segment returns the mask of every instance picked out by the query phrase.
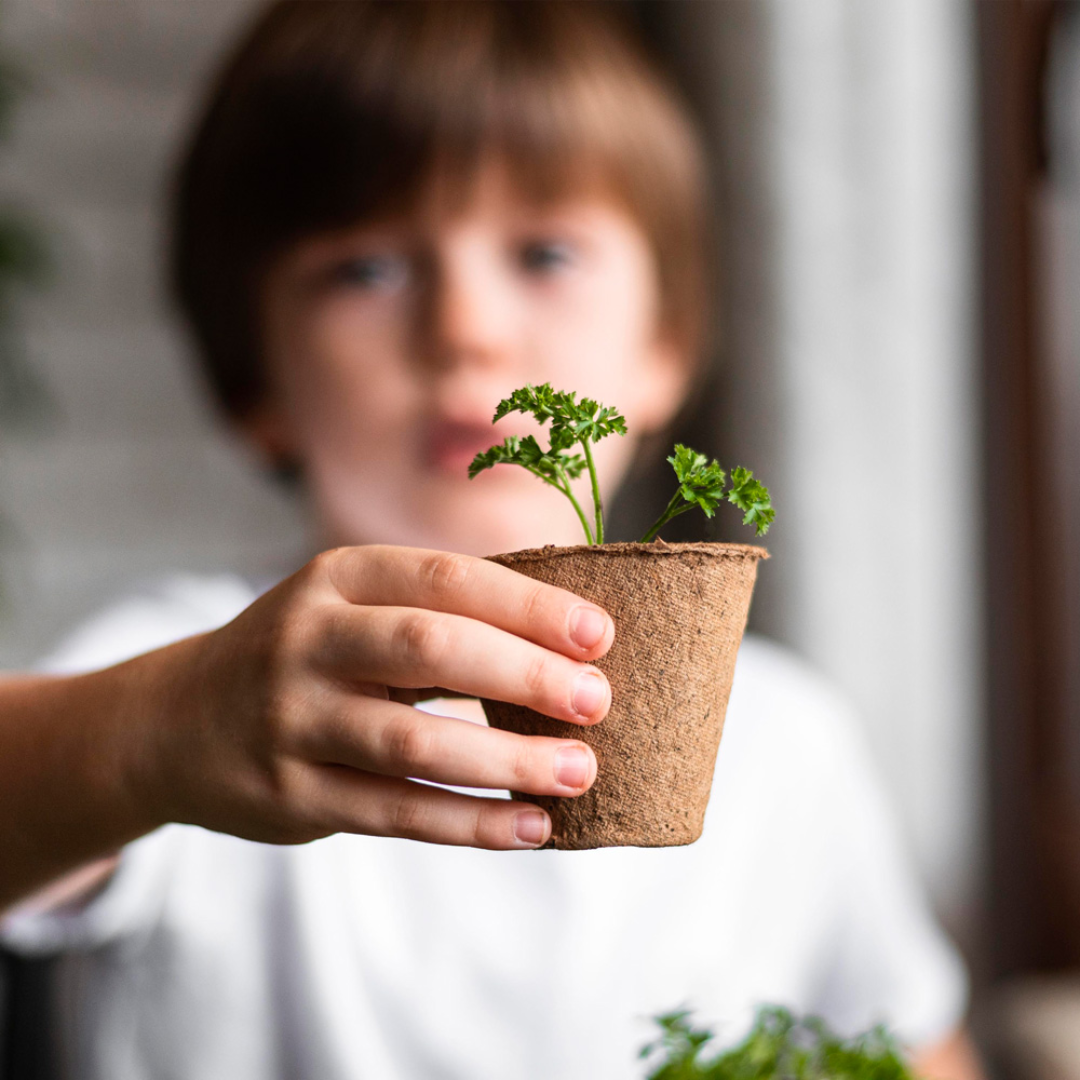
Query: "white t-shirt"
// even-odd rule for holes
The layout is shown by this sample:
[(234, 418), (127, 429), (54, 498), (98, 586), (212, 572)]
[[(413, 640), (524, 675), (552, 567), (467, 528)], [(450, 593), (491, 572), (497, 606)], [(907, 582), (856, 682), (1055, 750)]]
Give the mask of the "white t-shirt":
[[(778, 647), (749, 637), (740, 652), (704, 835), (688, 848), (489, 852), (379, 838), (338, 836), (295, 848), (261, 845), (187, 826), (168, 826), (129, 846), (110, 885), (80, 911), (11, 914), (0, 926), (5, 944), (28, 954), (58, 953), (59, 1014), (69, 1075), (96, 1080), (305, 1078), (602, 1080), (643, 1076), (636, 1052), (654, 1033), (648, 1017), (686, 1005), (730, 1042), (743, 1035), (758, 1003), (774, 1003), (822, 1016), (846, 1033), (884, 1021), (913, 1047), (938, 1040), (962, 1020), (966, 991), (963, 967), (934, 924), (904, 858), (848, 709), (814, 675)], [(44, 667), (54, 671), (89, 670), (223, 623), (254, 599), (254, 589), (236, 577), (174, 577), (155, 593), (118, 605), (77, 633)]]

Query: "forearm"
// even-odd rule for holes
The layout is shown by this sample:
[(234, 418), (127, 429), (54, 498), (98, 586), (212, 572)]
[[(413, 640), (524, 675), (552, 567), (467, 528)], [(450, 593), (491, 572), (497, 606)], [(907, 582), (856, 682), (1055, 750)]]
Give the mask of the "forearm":
[(141, 767), (156, 712), (164, 708), (160, 657), (152, 654), (93, 674), (65, 677), (13, 677), (0, 679), (0, 911), (74, 869), (104, 856), (163, 823), (146, 797)]

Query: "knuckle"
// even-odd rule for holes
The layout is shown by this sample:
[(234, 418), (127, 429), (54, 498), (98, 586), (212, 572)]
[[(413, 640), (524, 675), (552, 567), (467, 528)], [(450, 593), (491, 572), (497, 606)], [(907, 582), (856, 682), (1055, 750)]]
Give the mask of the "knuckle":
[(290, 843), (303, 841), (295, 838), (306, 837), (313, 838), (325, 826), (312, 809), (311, 784), (302, 767), (296, 762), (267, 760), (261, 769), (256, 786), (249, 793), (253, 805), (259, 808), (260, 826), (265, 832), (265, 837), (273, 842)]
[(283, 605), (277, 615), (272, 636), (272, 645), (280, 655), (292, 654), (306, 645), (314, 625), (317, 621), (311, 608), (307, 604), (294, 601)]
[(406, 663), (413, 667), (424, 669), (435, 667), (441, 660), (447, 647), (448, 631), (442, 621), (436, 617), (423, 612), (414, 612), (403, 617), (398, 625), (395, 645)]
[(329, 593), (337, 597), (359, 595), (369, 571), (370, 560), (378, 558), (381, 548), (371, 546), (357, 547), (340, 546), (325, 550), (313, 557), (304, 568), (305, 582), (309, 587)]
[(483, 807), (477, 807), (474, 813), (469, 833), (471, 845), (479, 848), (490, 847), (492, 831)]
[(549, 587), (540, 583), (534, 583), (529, 588), (524, 600), (523, 613), (526, 625), (531, 626), (542, 623), (545, 618), (548, 609)]
[(421, 580), (434, 597), (453, 598), (460, 594), (466, 587), (471, 577), (471, 560), (461, 554), (437, 552), (424, 558), (420, 567)]
[(412, 792), (406, 792), (397, 797), (391, 809), (390, 822), (393, 835), (408, 839), (420, 838), (423, 834), (423, 829), (426, 819), (425, 807), (418, 795)]
[(548, 685), (550, 674), (550, 665), (547, 656), (543, 653), (539, 653), (530, 659), (526, 665), (523, 675), (523, 682), (526, 690), (532, 698), (547, 697)]
[(387, 750), (389, 767), (397, 773), (407, 776), (424, 769), (430, 764), (434, 756), (434, 742), (430, 726), (422, 717), (407, 719), (389, 733)]
[(304, 614), (304, 627), (303, 631), (309, 652), (315, 658), (323, 662), (333, 662), (351, 654), (350, 644), (355, 632), (350, 620), (350, 609), (343, 604), (327, 604), (309, 608)]
[(279, 676), (267, 680), (262, 691), (260, 735), (270, 752), (288, 752), (298, 733), (304, 730), (307, 711), (289, 679)]
[(342, 548), (336, 548), (323, 551), (316, 555), (307, 563), (302, 572), (304, 576), (306, 585), (317, 586), (328, 584), (336, 589), (335, 581), (336, 575), (340, 567)]
[(470, 846), (492, 850), (507, 848), (511, 832), (506, 819), (505, 808), (482, 804), (476, 807), (468, 834)]
[(328, 573), (336, 561), (339, 550), (335, 548), (322, 551), (314, 556), (307, 564), (308, 571), (313, 575), (320, 575)]
[(530, 790), (533, 785), (536, 772), (534, 757), (530, 744), (526, 741), (515, 745), (508, 764), (512, 782), (510, 786), (512, 790)]

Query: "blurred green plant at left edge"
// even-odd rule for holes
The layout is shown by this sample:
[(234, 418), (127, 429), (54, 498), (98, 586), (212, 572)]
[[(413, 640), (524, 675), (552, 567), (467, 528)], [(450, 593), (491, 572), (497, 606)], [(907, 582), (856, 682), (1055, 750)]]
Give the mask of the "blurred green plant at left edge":
[[(47, 411), (47, 400), (42, 384), (28, 365), (17, 319), (18, 296), (29, 286), (40, 286), (46, 279), (49, 265), (40, 231), (17, 206), (11, 205), (5, 197), (0, 203), (0, 437), (14, 429), (32, 427), (43, 419)], [(0, 53), (0, 147), (10, 138), (14, 109), (27, 84), (25, 77), (4, 55)], [(0, 6), (0, 20), (4, 10)]]
[[(12, 433), (38, 429), (50, 415), (49, 400), (42, 383), (28, 362), (18, 317), (18, 302), (28, 287), (41, 286), (48, 277), (49, 263), (40, 231), (20, 208), (12, 203), (5, 194), (0, 199), (0, 471), (4, 468), (3, 443)], [(27, 87), (27, 79), (4, 53), (0, 51), (0, 154), (11, 135), (13, 113), (19, 98)], [(0, 619), (10, 615), (10, 567), (13, 553), (19, 549), (19, 534), (0, 501)], [(4, 11), (0, 4), (0, 28)]]

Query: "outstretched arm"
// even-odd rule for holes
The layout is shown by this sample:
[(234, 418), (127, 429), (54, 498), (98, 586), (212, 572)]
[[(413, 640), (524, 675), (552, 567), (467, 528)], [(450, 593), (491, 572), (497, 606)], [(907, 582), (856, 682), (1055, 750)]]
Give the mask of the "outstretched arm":
[(135, 727), (127, 719), (139, 710), (135, 703), (144, 692), (152, 693), (148, 683), (163, 658), (152, 655), (87, 676), (7, 678), (0, 682), (0, 909), (76, 868), (100, 859), (162, 823), (132, 790), (128, 775), (136, 752)]
[(370, 547), (329, 551), (264, 596), (228, 625), (98, 672), (79, 676), (17, 678), (0, 682), (0, 908), (169, 821), (190, 823), (264, 842), (296, 844), (341, 830), (495, 849), (539, 847), (550, 834), (550, 819), (534, 805), (449, 791), (437, 784), (576, 796), (591, 786), (597, 767), (591, 749), (577, 740), (527, 737), (421, 712), (401, 703), (427, 687), (510, 701), (576, 724), (596, 723), (607, 714), (611, 692), (602, 674), (588, 662), (606, 653), (615, 634), (609, 616), (580, 598), (483, 560), (415, 549)]

